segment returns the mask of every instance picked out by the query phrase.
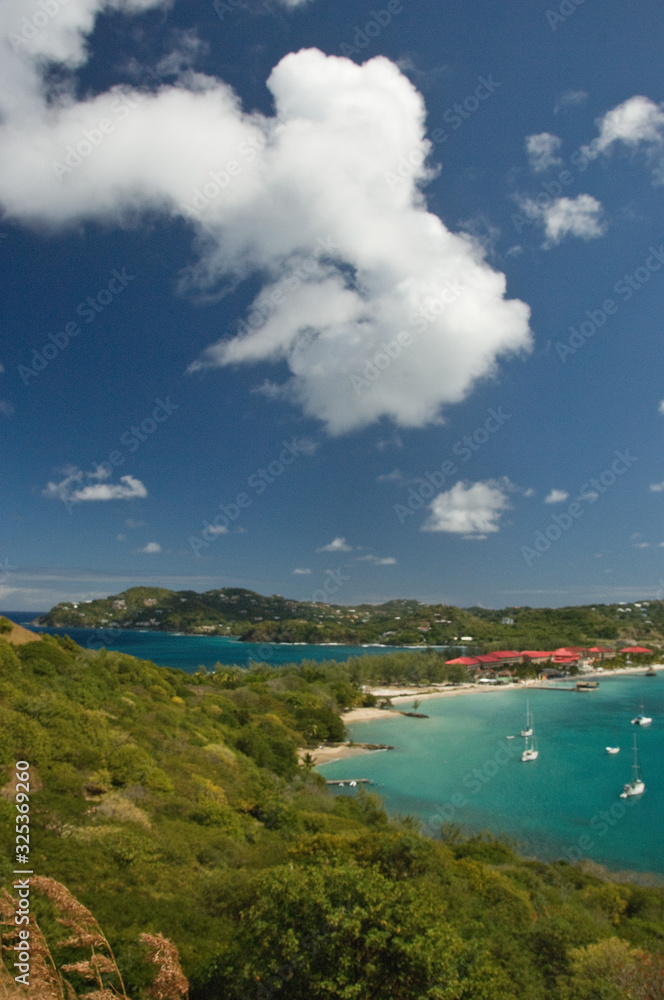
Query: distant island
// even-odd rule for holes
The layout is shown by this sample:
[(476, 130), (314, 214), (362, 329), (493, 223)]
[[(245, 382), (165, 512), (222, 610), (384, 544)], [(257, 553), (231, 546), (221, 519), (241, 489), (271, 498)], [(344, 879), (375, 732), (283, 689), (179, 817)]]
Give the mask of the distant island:
[(278, 595), (266, 596), (242, 588), (222, 588), (199, 593), (192, 591), (176, 591), (155, 587), (135, 587), (104, 599), (76, 603), (63, 601), (33, 623), (59, 628), (143, 629), (199, 635), (232, 636), (244, 642), (299, 643), (381, 644), (387, 646), (464, 646), (486, 653), (498, 649), (552, 649), (566, 645), (588, 646), (599, 643), (664, 645), (664, 600), (557, 608), (510, 607), (498, 610), (473, 607), (466, 609), (444, 604), (426, 605), (415, 600), (399, 599), (377, 605), (359, 604), (352, 606), (295, 601)]

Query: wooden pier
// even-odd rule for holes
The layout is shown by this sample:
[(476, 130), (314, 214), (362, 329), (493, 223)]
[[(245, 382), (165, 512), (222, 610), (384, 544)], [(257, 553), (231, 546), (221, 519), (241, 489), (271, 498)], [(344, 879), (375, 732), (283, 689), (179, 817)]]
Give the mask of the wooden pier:
[(373, 783), (370, 779), (362, 778), (354, 778), (352, 779), (345, 779), (327, 780), (325, 784), (330, 785), (342, 786), (354, 784), (355, 785), (363, 784), (372, 785)]

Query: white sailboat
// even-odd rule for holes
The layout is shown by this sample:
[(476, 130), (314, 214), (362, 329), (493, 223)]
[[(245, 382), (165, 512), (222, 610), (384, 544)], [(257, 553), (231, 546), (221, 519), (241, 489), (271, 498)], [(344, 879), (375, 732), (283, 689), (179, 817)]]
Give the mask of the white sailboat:
[(606, 749), (607, 754), (614, 755), (620, 752), (620, 747), (610, 747), (608, 746), (604, 749)]
[(532, 714), (529, 709), (529, 705), (527, 705), (527, 711), (526, 728), (522, 732), (526, 739), (525, 748), (521, 757), (522, 762), (537, 760), (539, 752), (536, 747), (536, 743), (534, 735), (533, 719)]
[(645, 785), (640, 776), (637, 755), (636, 733), (634, 739), (634, 752), (633, 775), (632, 780), (624, 785), (623, 792), (619, 794), (621, 798), (625, 798), (642, 794), (645, 790)]
[(531, 716), (529, 708), (529, 700), (527, 699), (526, 727), (519, 733), (523, 737), (529, 737), (533, 735), (533, 731), (531, 723)]
[(642, 701), (641, 704), (641, 713), (631, 720), (631, 725), (637, 725), (645, 727), (652, 723), (652, 717), (647, 717), (644, 713), (644, 706)]

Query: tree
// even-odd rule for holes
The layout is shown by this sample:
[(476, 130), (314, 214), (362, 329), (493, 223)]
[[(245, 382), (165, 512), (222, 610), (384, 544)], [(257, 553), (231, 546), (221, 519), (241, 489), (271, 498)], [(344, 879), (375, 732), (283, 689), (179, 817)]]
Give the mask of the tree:
[(233, 1000), (278, 996), (284, 1000), (410, 1000), (510, 1000), (516, 998), (505, 972), (479, 947), (466, 945), (441, 915), (442, 902), (407, 882), (394, 882), (372, 868), (360, 868), (349, 863), (325, 866), (279, 866), (256, 877), (249, 894), (229, 906), (236, 931), (225, 952), (212, 962), (197, 985), (196, 996), (206, 1000), (223, 996)]

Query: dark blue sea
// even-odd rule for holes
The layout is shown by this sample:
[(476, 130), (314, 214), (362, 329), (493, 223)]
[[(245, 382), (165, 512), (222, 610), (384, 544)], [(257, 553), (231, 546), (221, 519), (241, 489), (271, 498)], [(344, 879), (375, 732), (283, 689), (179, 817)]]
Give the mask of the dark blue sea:
[[(304, 660), (322, 661), (327, 660), (343, 661), (359, 655), (373, 655), (399, 651), (399, 647), (293, 644), (268, 644), (246, 643), (222, 637), (196, 636), (137, 630), (67, 628), (61, 629), (35, 627), (29, 624), (38, 616), (37, 612), (8, 612), (1, 612), (15, 622), (38, 633), (67, 635), (84, 648), (106, 648), (151, 661), (160, 666), (176, 667), (191, 673), (201, 667), (212, 668), (217, 664), (247, 667), (252, 662), (265, 663), (276, 667), (289, 663), (298, 663)], [(457, 655), (466, 647), (448, 647), (451, 657)]]

